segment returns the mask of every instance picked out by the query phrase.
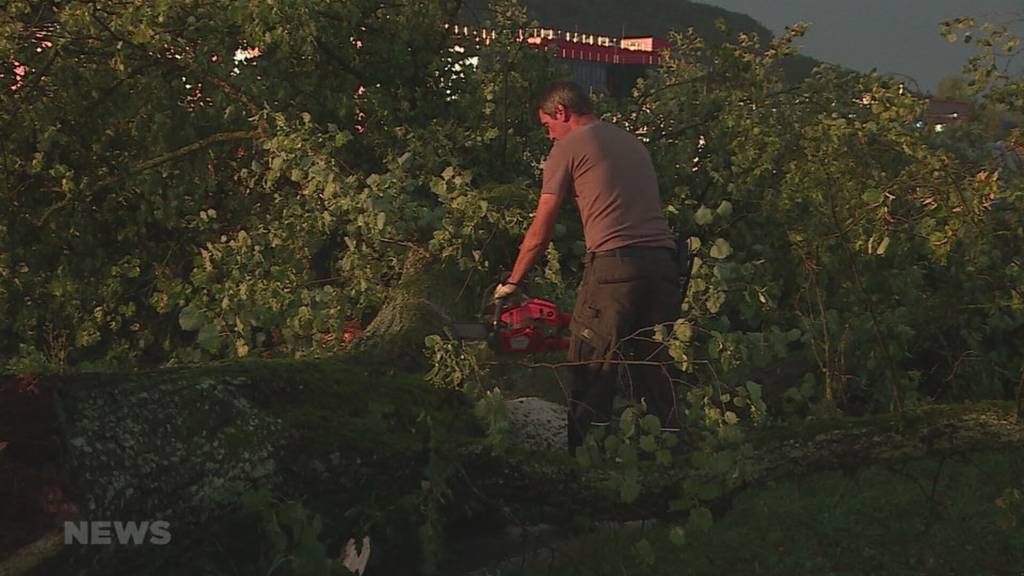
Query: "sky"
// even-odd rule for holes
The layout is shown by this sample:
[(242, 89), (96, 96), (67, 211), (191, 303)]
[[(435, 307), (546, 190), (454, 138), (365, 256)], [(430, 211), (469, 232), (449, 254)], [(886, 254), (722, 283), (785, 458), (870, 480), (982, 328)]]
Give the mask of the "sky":
[(961, 16), (974, 16), (977, 20), (1011, 24), (1011, 30), (1024, 38), (1024, 0), (697, 0), (702, 3), (749, 15), (778, 35), (789, 25), (798, 21), (808, 22), (811, 26), (808, 32), (798, 43), (802, 53), (817, 59), (865, 72), (873, 69), (882, 74), (891, 73), (910, 76), (917, 82), (922, 91), (934, 93), (939, 81), (945, 77), (958, 74), (973, 51), (962, 43), (951, 44), (939, 34), (939, 22)]

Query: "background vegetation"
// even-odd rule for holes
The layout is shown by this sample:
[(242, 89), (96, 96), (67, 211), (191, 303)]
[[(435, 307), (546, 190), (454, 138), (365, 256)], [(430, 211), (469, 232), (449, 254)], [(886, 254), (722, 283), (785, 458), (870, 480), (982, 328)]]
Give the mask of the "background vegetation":
[[(443, 270), (447, 283), (424, 296), (453, 315), (476, 309), (482, 290), (511, 260), (536, 198), (539, 163), (547, 149), (530, 104), (547, 81), (565, 73), (555, 59), (515, 41), (514, 31), (530, 22), (523, 6), (499, 1), (486, 16), (500, 35), (488, 46), (457, 45), (443, 25), (460, 13), (457, 2), (420, 0), (389, 6), (363, 0), (257, 3), (161, 0), (145, 3), (8, 1), (0, 23), (0, 360), (5, 371), (18, 373), (120, 370), (250, 357), (316, 357), (344, 352), (354, 327), (370, 324), (428, 274)], [(1017, 398), (1024, 384), (1023, 187), (1018, 170), (1021, 133), (1015, 129), (998, 148), (984, 125), (970, 123), (939, 133), (918, 127), (926, 103), (892, 80), (822, 65), (798, 82), (786, 76), (782, 65), (802, 27), (772, 40), (754, 25), (735, 32), (722, 23), (714, 32), (680, 31), (662, 65), (624, 101), (600, 100), (602, 116), (642, 135), (655, 158), (667, 212), (688, 253), (687, 295), (680, 321), (659, 333), (685, 377), (679, 392), (702, 442), (736, 441), (749, 426), (816, 418), (896, 412), (936, 403)], [(1024, 109), (1024, 81), (1004, 74), (1003, 61), (1019, 52), (1019, 42), (1000, 28), (962, 19), (946, 23), (953, 42), (969, 31), (980, 52), (965, 72), (966, 89), (983, 108)], [(582, 250), (577, 216), (569, 208), (530, 291), (569, 304)], [(476, 371), (491, 358), (431, 339), (432, 381), (461, 389), (484, 378)], [(648, 452), (667, 462), (671, 446), (643, 430), (643, 414), (626, 412), (616, 441), (590, 445), (596, 455), (628, 444), (633, 457)], [(618, 493), (627, 502), (636, 497), (636, 466), (617, 471)], [(997, 491), (1014, 520), (1019, 504), (1019, 475)], [(493, 395), (480, 412), (499, 422)]]

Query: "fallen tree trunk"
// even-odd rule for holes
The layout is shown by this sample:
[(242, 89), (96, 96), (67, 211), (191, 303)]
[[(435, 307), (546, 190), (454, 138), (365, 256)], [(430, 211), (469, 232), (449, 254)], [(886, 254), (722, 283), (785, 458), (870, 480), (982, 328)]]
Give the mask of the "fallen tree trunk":
[[(37, 385), (54, 404), (63, 451), (59, 466), (67, 482), (66, 491), (78, 506), (77, 521), (169, 521), (175, 541), (160, 554), (173, 554), (180, 540), (185, 551), (190, 531), (202, 530), (239, 505), (243, 496), (265, 488), (281, 500), (294, 500), (325, 516), (325, 526), (334, 534), (367, 533), (369, 525), (381, 543), (415, 540), (421, 483), (430, 460), (432, 434), (439, 429), (452, 438), (468, 439), (480, 433), (463, 394), (430, 387), (417, 375), (398, 373), (385, 366), (361, 364), (338, 359), (306, 362), (255, 361), (127, 374), (89, 374), (46, 377)], [(85, 547), (71, 555), (102, 551), (103, 547)]]
[[(608, 479), (625, 469), (621, 462), (581, 469), (562, 455), (548, 460), (526, 451), (498, 461), (500, 467), (474, 480), (480, 492), (504, 495), (504, 504), (518, 510), (527, 523), (556, 523), (578, 513), (599, 520), (625, 521), (639, 519), (679, 517), (690, 505), (707, 507), (721, 514), (727, 511), (736, 495), (748, 488), (777, 480), (794, 479), (825, 471), (854, 472), (878, 465), (897, 465), (920, 460), (941, 460), (977, 452), (1003, 450), (1024, 456), (1024, 427), (1016, 421), (1014, 406), (1009, 402), (987, 402), (922, 408), (905, 412), (903, 416), (891, 415), (862, 418), (839, 418), (746, 431), (746, 440), (699, 448), (683, 449), (669, 466), (647, 461), (639, 463), (641, 489), (638, 499), (627, 504), (619, 496), (619, 488)], [(689, 501), (680, 509), (668, 503)]]
[[(241, 537), (238, 523), (222, 521), (249, 493), (266, 488), (280, 501), (295, 501), (323, 517), (323, 541), (335, 555), (348, 539), (371, 535), (378, 569), (393, 573), (416, 573), (427, 560), (436, 567), (443, 558), (445, 532), (450, 529), (532, 523), (565, 524), (576, 518), (622, 520), (673, 516), (668, 502), (690, 499), (696, 504), (723, 510), (738, 491), (775, 479), (832, 469), (853, 470), (879, 463), (941, 458), (977, 450), (1020, 450), (1024, 436), (1008, 403), (928, 408), (899, 417), (822, 421), (808, 427), (751, 430), (748, 443), (678, 456), (673, 467), (642, 463), (643, 488), (637, 500), (626, 504), (606, 484), (612, 472), (600, 467), (581, 471), (566, 454), (513, 448), (497, 454), (490, 452), (464, 395), (428, 386), (416, 375), (338, 359), (309, 362), (258, 361), (120, 375), (94, 374), (52, 377), (41, 384), (54, 389), (64, 453), (61, 465), (82, 520), (169, 520), (175, 539), (169, 547), (128, 550), (136, 573), (155, 562), (183, 573), (196, 568), (190, 561), (200, 549), (236, 563), (266, 532)], [(59, 569), (97, 566), (98, 549), (64, 547)]]
[(453, 265), (417, 248), (410, 248), (406, 255), (399, 283), (389, 291), (387, 299), (366, 330), (353, 344), (352, 351), (367, 359), (389, 362), (407, 369), (421, 368), (426, 364), (422, 352), (425, 336), (442, 333), (445, 326), (459, 319), (470, 320), (477, 310), (473, 310), (476, 300), (463, 292), (466, 272), (461, 272)]

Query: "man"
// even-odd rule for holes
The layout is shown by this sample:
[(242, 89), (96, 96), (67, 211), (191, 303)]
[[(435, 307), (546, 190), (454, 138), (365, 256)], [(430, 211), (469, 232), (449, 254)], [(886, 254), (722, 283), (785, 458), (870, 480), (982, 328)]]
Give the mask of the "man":
[(641, 330), (679, 317), (681, 299), (676, 246), (662, 210), (656, 177), (648, 151), (634, 135), (595, 117), (590, 99), (580, 86), (571, 82), (555, 82), (542, 94), (538, 111), (539, 120), (554, 143), (543, 168), (543, 184), (536, 213), (522, 243), (510, 276), (493, 293), (496, 300), (512, 297), (550, 241), (560, 203), (569, 196), (576, 201), (581, 216), (587, 252), (584, 258), (584, 271), (572, 317), (569, 361), (574, 364), (568, 411), (569, 448), (572, 453), (593, 426), (607, 426), (611, 419), (612, 404), (619, 368), (629, 359), (643, 364), (624, 365), (632, 400), (642, 401), (667, 429), (678, 429), (668, 352)]

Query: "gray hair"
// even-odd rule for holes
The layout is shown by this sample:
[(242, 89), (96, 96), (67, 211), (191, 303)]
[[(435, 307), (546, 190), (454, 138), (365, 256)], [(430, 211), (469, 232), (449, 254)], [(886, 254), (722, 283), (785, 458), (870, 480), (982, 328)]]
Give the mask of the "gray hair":
[(591, 114), (593, 110), (593, 104), (587, 92), (577, 83), (570, 81), (557, 81), (548, 86), (539, 99), (539, 109), (549, 115), (554, 115), (557, 106), (562, 105), (567, 112), (578, 114)]

